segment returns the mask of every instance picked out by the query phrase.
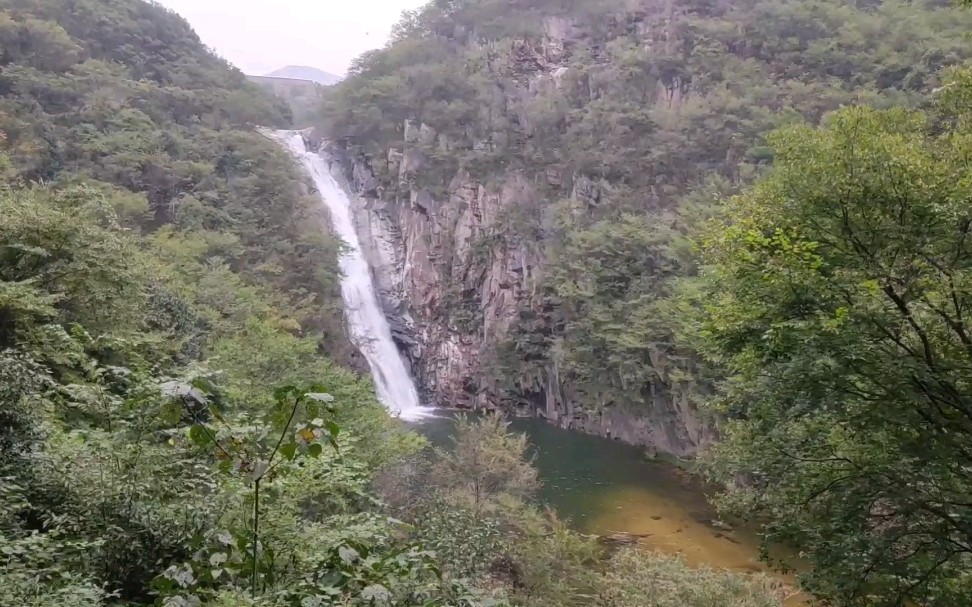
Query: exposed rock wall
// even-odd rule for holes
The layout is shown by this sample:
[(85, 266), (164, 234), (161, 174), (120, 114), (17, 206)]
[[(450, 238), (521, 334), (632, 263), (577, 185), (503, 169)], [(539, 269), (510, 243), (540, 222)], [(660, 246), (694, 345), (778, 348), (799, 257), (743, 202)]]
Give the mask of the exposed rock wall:
[[(496, 346), (524, 316), (541, 315), (545, 301), (540, 291), (545, 258), (542, 242), (515, 236), (516, 209), (540, 207), (552, 190), (576, 202), (579, 212), (597, 205), (605, 183), (550, 167), (537, 176), (510, 169), (494, 171), (490, 177), (477, 180), (461, 168), (437, 180), (445, 188), (422, 187), (424, 173), (436, 168), (430, 150), (448, 153), (452, 143), (427, 124), (404, 121), (401, 141), (391, 145), (385, 159), (354, 157), (335, 144), (326, 144), (325, 150), (333, 159), (332, 170), (353, 193), (359, 234), (397, 341), (410, 362), (417, 381), (429, 398), (441, 406), (483, 409), (495, 408), (514, 409), (517, 414), (541, 416), (561, 426), (611, 437), (676, 455), (691, 455), (711, 434), (679, 386), (653, 385), (636, 411), (606, 403), (590, 410), (580, 407), (555, 362), (545, 361), (500, 382), (494, 363)], [(575, 30), (572, 21), (563, 17), (546, 20), (544, 42), (513, 44), (514, 61), (523, 77), (517, 86), (500, 91), (510, 104), (521, 103), (551, 87), (559, 87), (566, 69), (562, 62)], [(667, 88), (658, 95), (666, 103), (678, 102)], [(516, 384), (515, 397), (500, 385)], [(390, 175), (398, 187), (382, 187)]]
[[(512, 402), (498, 387), (500, 382), (490, 361), (494, 349), (524, 309), (538, 309), (544, 304), (538, 292), (544, 259), (538, 243), (520, 242), (515, 247), (491, 238), (504, 210), (538, 194), (527, 179), (514, 174), (501, 183), (478, 184), (461, 172), (451, 181), (447, 196), (437, 197), (422, 189), (408, 190), (407, 197), (383, 199), (368, 166), (330, 145), (324, 150), (333, 157), (332, 171), (352, 191), (359, 234), (395, 338), (411, 364), (412, 372), (427, 398), (441, 406), (475, 409), (512, 408), (516, 414), (542, 417), (558, 425), (642, 445), (648, 449), (682, 456), (691, 454), (712, 435), (687, 398), (661, 386), (646, 397), (646, 406), (633, 412), (620, 407), (604, 407), (589, 411), (577, 406), (555, 363), (516, 377), (521, 398)], [(582, 199), (591, 196), (595, 185), (584, 179), (575, 180), (573, 195)], [(403, 180), (406, 164), (400, 164)]]
[[(516, 197), (529, 194), (529, 186), (515, 180), (495, 188), (473, 182), (462, 173), (453, 180), (447, 197), (438, 199), (425, 190), (413, 190), (403, 199), (383, 200), (374, 188), (376, 182), (367, 167), (330, 146), (324, 150), (336, 160), (331, 169), (353, 191), (358, 231), (395, 337), (405, 353), (422, 388), (441, 405), (468, 408), (481, 408), (495, 405), (486, 391), (480, 389), (483, 353), (491, 341), (504, 334), (516, 312), (516, 304), (531, 293), (541, 261), (539, 253), (528, 248), (499, 248), (487, 251), (472, 249), (498, 220), (497, 214)], [(458, 321), (451, 307), (477, 301), (478, 309), (469, 309), (465, 322)], [(403, 174), (408, 165), (401, 163)]]

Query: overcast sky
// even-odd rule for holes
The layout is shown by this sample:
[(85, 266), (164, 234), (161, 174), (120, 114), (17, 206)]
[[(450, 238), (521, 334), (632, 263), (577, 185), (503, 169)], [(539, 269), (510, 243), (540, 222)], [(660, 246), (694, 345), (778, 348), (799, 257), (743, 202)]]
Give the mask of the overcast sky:
[(164, 5), (176, 11), (189, 21), (204, 43), (247, 73), (260, 75), (287, 65), (307, 65), (340, 75), (344, 73), (352, 59), (367, 50), (383, 46), (393, 25), (405, 9), (414, 9), (428, 0), (158, 0)]

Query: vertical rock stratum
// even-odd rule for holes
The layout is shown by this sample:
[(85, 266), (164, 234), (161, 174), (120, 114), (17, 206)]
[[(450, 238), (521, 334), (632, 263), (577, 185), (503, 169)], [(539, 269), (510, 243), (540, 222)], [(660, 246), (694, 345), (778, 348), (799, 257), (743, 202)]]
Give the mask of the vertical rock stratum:
[(354, 205), (359, 236), (393, 332), (421, 388), (443, 406), (501, 408), (678, 455), (690, 455), (714, 436), (715, 424), (698, 413), (698, 403), (714, 379), (682, 335), (674, 291), (699, 270), (689, 236), (699, 222), (718, 214), (718, 201), (737, 192), (773, 163), (765, 134), (792, 121), (818, 122), (837, 107), (855, 103), (913, 105), (938, 83), (941, 69), (970, 56), (965, 36), (970, 16), (930, 0), (917, 3), (773, 0), (454, 0), (430, 3), (405, 17), (387, 48), (365, 55), (329, 95), (319, 136), (328, 141), (328, 153), (341, 163)]

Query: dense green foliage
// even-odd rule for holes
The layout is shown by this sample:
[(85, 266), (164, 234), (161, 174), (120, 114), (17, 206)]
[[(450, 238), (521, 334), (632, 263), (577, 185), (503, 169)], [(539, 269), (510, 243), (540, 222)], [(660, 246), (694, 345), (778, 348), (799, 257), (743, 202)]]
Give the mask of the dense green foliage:
[[(672, 277), (694, 273), (695, 265), (682, 234), (719, 199), (751, 181), (773, 158), (764, 136), (773, 128), (804, 120), (814, 123), (828, 112), (851, 103), (914, 106), (937, 84), (940, 68), (969, 58), (972, 17), (939, 1), (764, 0), (651, 2), (550, 0), (435, 0), (405, 17), (389, 47), (361, 57), (350, 77), (336, 87), (326, 107), (325, 131), (371, 165), (390, 199), (419, 188), (441, 197), (458, 174), (494, 188), (516, 179), (530, 184), (536, 195), (518, 196), (482, 237), (496, 259), (508, 249), (536, 250), (543, 260), (541, 284), (526, 287), (538, 294), (524, 301), (517, 326), (492, 348), (497, 378), (513, 401), (543, 402), (542, 395), (530, 394), (555, 376), (577, 407), (629, 406), (637, 409), (661, 395), (692, 392), (697, 381), (692, 354), (674, 342), (678, 322), (665, 303)], [(437, 310), (474, 335), (483, 331), (464, 311), (479, 308), (481, 301), (462, 301)], [(410, 141), (404, 123), (430, 126), (433, 136)], [(400, 176), (398, 152), (405, 147), (411, 170)], [(471, 275), (488, 264), (472, 261)], [(442, 258), (445, 276), (454, 259)]]
[[(264, 594), (269, 605), (317, 594), (351, 602), (388, 577), (409, 579), (388, 592), (428, 597), (452, 594), (425, 553), (392, 538), (393, 525), (378, 513), (364, 490), (372, 467), (415, 448), (416, 440), (399, 431), (373, 396), (371, 385), (337, 363), (349, 358), (340, 321), (335, 255), (338, 243), (323, 234), (320, 216), (289, 157), (248, 125), (288, 122), (269, 98), (247, 84), (240, 73), (208, 53), (182, 19), (153, 4), (131, 0), (6, 3), (0, 13), (0, 130), (3, 134), (0, 156), (0, 378), (0, 602), (4, 605), (95, 605), (114, 598), (130, 603), (239, 604), (233, 594)], [(286, 408), (301, 392), (272, 395), (275, 385), (321, 383), (334, 412), (310, 411), (303, 400), (288, 418)], [(362, 584), (358, 572), (374, 554), (384, 563)], [(341, 458), (324, 455), (341, 429)], [(364, 561), (338, 553), (352, 545)], [(309, 586), (305, 574), (316, 569), (322, 575)], [(370, 446), (354, 456), (359, 439)], [(253, 503), (263, 485), (262, 507)]]
[(796, 127), (775, 133), (770, 139), (776, 155), (774, 170), (751, 191), (729, 203), (727, 217), (706, 242), (703, 333), (706, 353), (730, 375), (719, 402), (731, 421), (724, 428), (725, 440), (712, 456), (724, 479), (743, 473), (751, 482), (727, 494), (730, 503), (766, 522), (767, 541), (784, 542), (804, 552), (813, 568), (803, 580), (815, 593), (840, 605), (878, 604), (962, 605), (972, 601), (972, 485), (968, 448), (972, 424), (972, 395), (967, 379), (972, 347), (967, 328), (972, 290), (968, 233), (971, 221), (968, 199), (972, 79), (963, 71), (941, 92), (942, 107), (931, 115), (905, 110), (848, 109), (834, 115), (823, 128)]
[(531, 466), (528, 458), (526, 437), (505, 432), (505, 424), (496, 416), (487, 416), (476, 424), (461, 416), (457, 422), (455, 443), (450, 450), (439, 449), (439, 463), (433, 471), (437, 483), (451, 489), (456, 493), (468, 495), (473, 511), (477, 515), (481, 514), (488, 503), (500, 496), (522, 498), (530, 496), (539, 486), (536, 469)]
[[(181, 18), (149, 3), (125, 1), (71, 3), (69, 12), (61, 1), (17, 0), (4, 12), (0, 21), (0, 46), (3, 50), (0, 84), (0, 126), (10, 163), (7, 178), (65, 184), (81, 181), (102, 192), (125, 227), (153, 234), (161, 254), (193, 281), (207, 273), (215, 283), (238, 280), (227, 271), (267, 288), (261, 297), (278, 292), (284, 296), (271, 303), (284, 315), (294, 318), (309, 335), (324, 330), (329, 348), (341, 347), (341, 325), (324, 323), (337, 314), (318, 314), (322, 306), (338, 311), (334, 240), (325, 239), (315, 222), (321, 219), (312, 200), (303, 196), (301, 182), (287, 158), (248, 125), (284, 125), (290, 119), (239, 72), (207, 52)], [(221, 317), (233, 316), (231, 309), (222, 309)], [(250, 312), (241, 310), (240, 321)]]

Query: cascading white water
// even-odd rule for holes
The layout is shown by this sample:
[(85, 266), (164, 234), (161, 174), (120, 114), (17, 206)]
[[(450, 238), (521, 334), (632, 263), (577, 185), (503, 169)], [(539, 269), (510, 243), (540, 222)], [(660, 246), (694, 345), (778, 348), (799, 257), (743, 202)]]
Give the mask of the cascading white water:
[(422, 406), (414, 383), (393, 340), (389, 324), (380, 306), (367, 261), (364, 257), (354, 224), (350, 199), (342, 187), (334, 180), (321, 156), (308, 150), (302, 134), (296, 131), (277, 131), (272, 135), (296, 157), (313, 180), (324, 203), (328, 209), (334, 229), (348, 247), (338, 260), (342, 272), (341, 290), (352, 341), (365, 356), (374, 379), (379, 399), (394, 413), (405, 419), (416, 419), (431, 415), (431, 409)]

